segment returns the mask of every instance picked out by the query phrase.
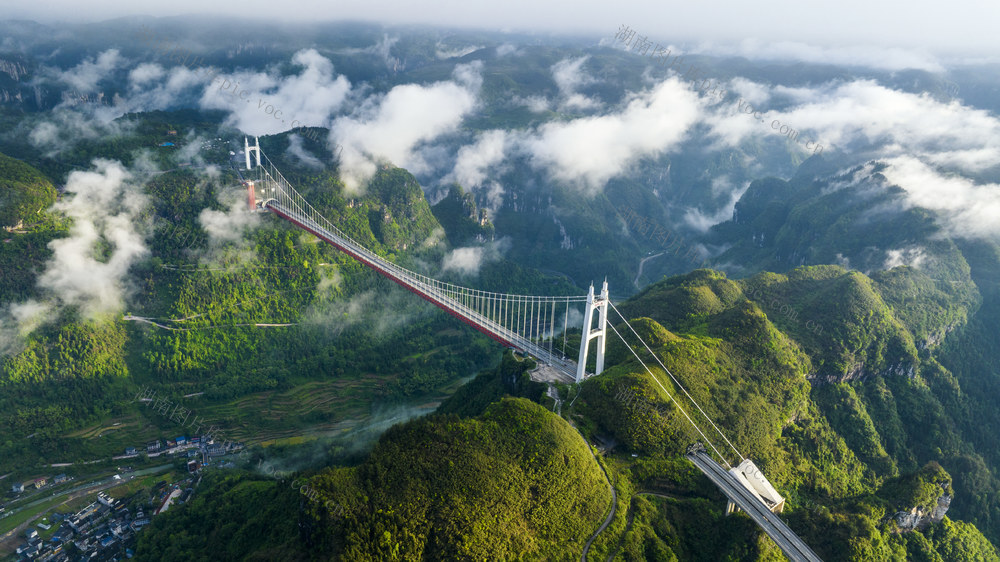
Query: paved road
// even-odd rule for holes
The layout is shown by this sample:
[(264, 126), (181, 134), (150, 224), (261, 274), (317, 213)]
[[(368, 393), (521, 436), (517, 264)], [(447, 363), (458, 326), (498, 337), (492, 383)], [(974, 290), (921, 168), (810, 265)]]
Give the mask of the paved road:
[(688, 453), (687, 458), (717, 485), (723, 493), (752, 518), (775, 542), (788, 558), (794, 562), (823, 562), (776, 514), (767, 508), (731, 474), (716, 462), (703, 450)]
[[(97, 481), (84, 486), (78, 487), (53, 497), (48, 497), (38, 500), (20, 508), (18, 510), (24, 509), (42, 502), (48, 501), (60, 495), (68, 495), (68, 497), (58, 504), (49, 509), (52, 509), (61, 506), (74, 499), (94, 492), (101, 491), (119, 484), (121, 482), (115, 482)], [(50, 510), (43, 510), (36, 515), (23, 522), (10, 531), (0, 536), (0, 552), (7, 550), (12, 553), (15, 549), (17, 544), (25, 539), (21, 533), (36, 521), (44, 516)]]
[[(603, 464), (598, 463), (604, 473), (607, 482), (612, 495), (611, 508), (609, 515), (600, 527), (590, 538), (586, 543), (583, 550), (581, 558), (581, 562), (586, 562), (589, 549), (593, 541), (603, 532), (613, 519), (616, 512), (617, 497), (617, 493)], [(587, 445), (592, 454), (597, 462), (596, 456), (588, 443)]]
[[(0, 536), (0, 553), (11, 545), (10, 540), (15, 544), (22, 539), (21, 533), (36, 521), (50, 511), (76, 498), (111, 488), (123, 484), (126, 480), (117, 480), (112, 477), (107, 477), (85, 483), (69, 489), (30, 502), (12, 511), (14, 513), (33, 507), (61, 496), (69, 496), (60, 503), (40, 512), (35, 516), (20, 524), (10, 531)], [(166, 464), (137, 471), (131, 474), (139, 476), (162, 471), (173, 466), (172, 464)]]
[(642, 259), (639, 264), (638, 272), (634, 281), (634, 285), (635, 285), (637, 289), (640, 288), (639, 284), (639, 280), (642, 274), (645, 263), (650, 260), (660, 256), (667, 252), (660, 252), (660, 253), (653, 255), (647, 257)]
[[(635, 503), (631, 501), (629, 507), (627, 514), (627, 523), (619, 541), (618, 545), (611, 550), (608, 555), (607, 562), (612, 562), (624, 545), (627, 535), (634, 521), (635, 511)], [(638, 495), (649, 495), (669, 499), (680, 499), (674, 496), (647, 491), (640, 491), (632, 496), (631, 500), (635, 499)]]

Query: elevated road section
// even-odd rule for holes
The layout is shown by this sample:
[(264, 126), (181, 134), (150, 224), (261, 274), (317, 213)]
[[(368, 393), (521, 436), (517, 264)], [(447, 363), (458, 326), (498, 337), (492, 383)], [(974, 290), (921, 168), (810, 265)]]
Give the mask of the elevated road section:
[(749, 515), (762, 530), (772, 538), (786, 556), (793, 562), (823, 562), (797, 535), (750, 490), (732, 474), (711, 458), (705, 449), (700, 447), (691, 447), (686, 456), (700, 470), (726, 495), (728, 499)]

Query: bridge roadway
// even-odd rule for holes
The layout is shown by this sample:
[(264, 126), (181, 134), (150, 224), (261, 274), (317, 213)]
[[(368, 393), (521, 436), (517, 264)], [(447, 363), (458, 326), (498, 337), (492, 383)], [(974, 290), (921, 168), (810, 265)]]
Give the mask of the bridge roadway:
[(567, 382), (574, 382), (577, 368), (576, 362), (558, 355), (496, 322), (456, 300), (440, 289), (417, 278), (410, 272), (384, 259), (349, 239), (331, 231), (304, 214), (283, 204), (274, 198), (263, 202), (262, 206), (299, 227), (311, 233), (391, 280), (444, 310), (450, 314), (505, 346), (532, 356), (548, 364), (567, 377)]
[(770, 536), (789, 559), (794, 562), (823, 562), (776, 514), (772, 512), (731, 474), (709, 456), (705, 449), (690, 451), (686, 456), (730, 499), (745, 512)]

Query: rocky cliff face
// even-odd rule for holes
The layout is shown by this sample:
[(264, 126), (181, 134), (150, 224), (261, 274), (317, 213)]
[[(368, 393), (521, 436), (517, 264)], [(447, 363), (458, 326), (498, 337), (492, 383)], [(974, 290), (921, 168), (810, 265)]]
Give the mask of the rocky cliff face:
[(920, 349), (930, 349), (939, 346), (944, 341), (945, 337), (953, 331), (959, 326), (958, 322), (949, 324), (939, 331), (928, 336), (925, 341), (919, 343), (918, 345)]
[(897, 512), (894, 517), (901, 531), (906, 532), (923, 529), (942, 520), (949, 509), (952, 499), (951, 495), (944, 493), (938, 498), (937, 505), (932, 509), (926, 512), (924, 509), (914, 506), (910, 510)]
[(806, 377), (815, 383), (863, 382), (877, 376), (903, 376), (913, 379), (916, 375), (916, 368), (913, 363), (905, 362), (900, 362), (889, 365), (885, 370), (877, 372), (867, 369), (864, 361), (850, 365), (842, 375), (822, 375), (818, 373), (811, 373)]

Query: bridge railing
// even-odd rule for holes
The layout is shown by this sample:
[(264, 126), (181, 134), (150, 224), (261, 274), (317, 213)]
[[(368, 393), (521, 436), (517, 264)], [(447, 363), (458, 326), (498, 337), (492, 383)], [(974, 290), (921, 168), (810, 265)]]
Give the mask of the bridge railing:
[(483, 298), (505, 298), (514, 297), (541, 300), (545, 299), (568, 300), (572, 302), (585, 302), (586, 296), (576, 296), (554, 297), (534, 295), (514, 295), (483, 291), (449, 283), (406, 269), (382, 258), (359, 243), (335, 226), (308, 203), (267, 159), (262, 155), (266, 164), (258, 168), (261, 172), (261, 178), (258, 182), (264, 185), (259, 191), (264, 195), (264, 205), (270, 197), (275, 199), (286, 208), (296, 211), (299, 216), (305, 217), (347, 242), (371, 260), (381, 262), (392, 270), (401, 272), (427, 285), (434, 286), (456, 300)]
[[(440, 306), (457, 314), (470, 323), (495, 335), (510, 345), (572, 376), (577, 368), (575, 362), (560, 356), (502, 324), (493, 320), (471, 307), (453, 298), (452, 294), (437, 286), (424, 282), (422, 278), (406, 269), (385, 260), (354, 242), (305, 215), (298, 209), (291, 209), (276, 200), (264, 203), (268, 208), (272, 210), (329, 242), (387, 276), (430, 299)], [(575, 299), (578, 297), (566, 297), (566, 299)]]
[[(575, 362), (536, 342), (548, 335), (551, 342), (555, 332), (555, 303), (566, 306), (567, 325), (570, 305), (586, 302), (586, 296), (566, 296), (554, 297), (530, 295), (512, 295), (477, 290), (444, 282), (399, 266), (372, 252), (339, 229), (311, 206), (283, 177), (269, 160), (266, 165), (258, 166), (259, 178), (255, 187), (262, 199), (261, 207), (277, 212), (389, 277), (499, 340), (573, 377), (577, 368)], [(502, 322), (504, 316), (515, 325), (521, 324), (528, 334), (522, 334)], [(550, 305), (552, 320), (543, 322), (540, 312)]]
[(692, 450), (685, 456), (700, 470), (734, 503), (750, 516), (764, 532), (770, 536), (789, 559), (794, 562), (822, 562), (818, 555), (799, 537), (749, 489), (739, 482), (735, 477), (716, 462), (703, 450)]

